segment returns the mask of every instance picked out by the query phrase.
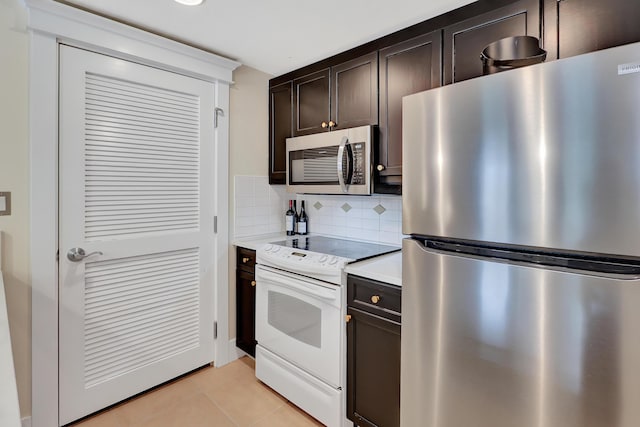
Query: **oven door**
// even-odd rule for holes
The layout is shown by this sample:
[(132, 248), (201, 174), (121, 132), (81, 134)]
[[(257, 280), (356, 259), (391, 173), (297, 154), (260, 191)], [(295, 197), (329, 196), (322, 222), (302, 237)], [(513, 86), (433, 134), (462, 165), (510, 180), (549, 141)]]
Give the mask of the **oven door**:
[(341, 305), (341, 288), (338, 286), (258, 265), (256, 271), (256, 339), (259, 345), (333, 386), (337, 388), (340, 383)]

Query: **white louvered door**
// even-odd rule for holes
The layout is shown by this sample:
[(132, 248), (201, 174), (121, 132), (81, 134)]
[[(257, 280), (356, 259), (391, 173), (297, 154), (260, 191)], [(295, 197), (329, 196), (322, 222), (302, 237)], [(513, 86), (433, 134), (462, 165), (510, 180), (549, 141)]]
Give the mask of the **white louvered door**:
[[(213, 231), (215, 133), (213, 119), (215, 86), (211, 83), (62, 45), (60, 52), (60, 135), (59, 182), (60, 193), (59, 332), (60, 426), (70, 422), (212, 361), (213, 357)], [(66, 253), (72, 248), (83, 248), (86, 254), (102, 252), (77, 262), (70, 261)]]

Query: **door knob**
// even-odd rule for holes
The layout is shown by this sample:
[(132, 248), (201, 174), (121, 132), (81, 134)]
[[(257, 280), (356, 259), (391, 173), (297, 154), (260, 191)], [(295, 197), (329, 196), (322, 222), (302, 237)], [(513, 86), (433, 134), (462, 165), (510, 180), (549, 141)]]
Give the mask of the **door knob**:
[(381, 299), (380, 296), (376, 295), (372, 295), (374, 296), (371, 296), (371, 301), (373, 304), (377, 304), (380, 300)]
[(246, 257), (243, 257), (242, 260), (243, 263), (245, 263), (249, 262), (250, 258)]
[(254, 280), (252, 281), (251, 282), (251, 286), (254, 287), (256, 286), (256, 281)]
[(385, 166), (381, 164), (377, 165), (376, 169), (379, 171), (381, 171), (385, 170)]
[(330, 128), (336, 127), (337, 125), (338, 124), (332, 121), (330, 121), (328, 125), (329, 125)]
[(321, 125), (322, 128), (327, 128), (328, 124), (327, 123), (323, 121)]
[(97, 251), (87, 254), (83, 248), (71, 248), (67, 253), (67, 257), (70, 261), (75, 262), (79, 262), (85, 259), (86, 258), (96, 255), (103, 255), (102, 251)]

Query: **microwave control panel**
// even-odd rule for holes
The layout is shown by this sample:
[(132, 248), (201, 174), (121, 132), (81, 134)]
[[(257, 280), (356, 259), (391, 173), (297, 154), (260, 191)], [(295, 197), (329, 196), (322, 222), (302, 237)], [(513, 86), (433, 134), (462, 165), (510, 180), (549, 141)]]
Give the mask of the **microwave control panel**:
[(353, 170), (352, 179), (350, 183), (352, 185), (361, 185), (366, 184), (365, 169), (365, 151), (364, 153), (365, 143), (352, 143), (351, 147), (353, 155)]

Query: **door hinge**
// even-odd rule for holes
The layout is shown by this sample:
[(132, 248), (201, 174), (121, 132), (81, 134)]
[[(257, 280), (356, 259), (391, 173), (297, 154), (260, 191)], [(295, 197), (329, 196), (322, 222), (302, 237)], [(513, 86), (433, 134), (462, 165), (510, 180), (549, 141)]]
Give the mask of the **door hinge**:
[(219, 115), (223, 117), (224, 117), (224, 111), (222, 108), (216, 107), (214, 109), (214, 128), (217, 128), (218, 126), (218, 119)]
[(58, 250), (57, 249), (56, 256), (56, 262), (59, 262), (59, 255), (60, 251)]
[(213, 330), (214, 328), (214, 340), (217, 339), (218, 332), (217, 331), (218, 327), (217, 329), (217, 321), (214, 321)]
[(214, 233), (217, 233), (217, 229), (218, 217), (216, 216), (214, 216)]

